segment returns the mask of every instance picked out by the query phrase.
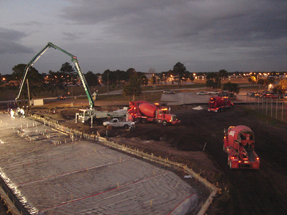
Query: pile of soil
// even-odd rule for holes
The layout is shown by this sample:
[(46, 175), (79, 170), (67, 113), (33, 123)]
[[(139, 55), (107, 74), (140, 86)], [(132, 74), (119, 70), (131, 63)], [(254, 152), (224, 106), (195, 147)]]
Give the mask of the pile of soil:
[[(79, 110), (75, 108), (67, 108), (57, 109), (56, 114), (46, 110), (32, 110), (36, 113), (40, 114), (44, 111), (46, 117), (60, 121), (59, 123), (86, 133), (94, 133), (99, 132), (102, 137), (107, 135), (110, 140), (136, 148), (177, 162), (186, 164), (202, 176), (207, 178), (211, 182), (219, 186), (222, 190), (209, 209), (207, 214), (287, 214), (287, 168), (286, 170), (287, 161), (286, 157), (287, 151), (286, 138), (287, 140), (287, 128), (286, 124), (271, 118), (256, 113), (244, 106), (237, 106), (220, 113), (210, 113), (206, 109), (200, 110), (193, 110), (191, 106), (186, 106), (182, 107), (172, 107), (173, 111), (182, 122), (175, 126), (164, 126), (157, 124), (150, 123), (146, 124), (137, 124), (136, 128), (129, 131), (121, 128), (114, 128), (107, 131), (101, 124), (92, 126), (92, 128), (88, 125), (74, 122), (75, 113)], [(222, 148), (223, 140), (223, 130), (232, 125), (245, 125), (251, 128), (255, 134), (255, 150), (259, 156), (261, 162), (259, 170), (230, 170), (227, 164), (227, 154), (223, 152)]]

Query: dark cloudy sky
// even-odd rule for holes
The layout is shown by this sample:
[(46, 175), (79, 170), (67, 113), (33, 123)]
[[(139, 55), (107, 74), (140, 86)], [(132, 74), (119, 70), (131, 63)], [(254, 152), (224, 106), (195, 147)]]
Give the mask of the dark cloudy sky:
[[(120, 69), (125, 71), (129, 68), (134, 68), (138, 71), (148, 72), (151, 67), (157, 72), (170, 70), (178, 62), (183, 63), (189, 72), (199, 72), (218, 71), (223, 68), (229, 71), (287, 71), (286, 59), (287, 55), (287, 0), (281, 0), (48, 0), (44, 1), (32, 0), (0, 0), (0, 74), (11, 74), (13, 66), (22, 63), (27, 64), (47, 43), (51, 42), (78, 57), (80, 65), (84, 73), (90, 71), (102, 73), (107, 69), (114, 70)], [(50, 48), (39, 60), (34, 66), (40, 73), (47, 73), (51, 70), (58, 71), (63, 63), (70, 62), (70, 58), (61, 52)]]

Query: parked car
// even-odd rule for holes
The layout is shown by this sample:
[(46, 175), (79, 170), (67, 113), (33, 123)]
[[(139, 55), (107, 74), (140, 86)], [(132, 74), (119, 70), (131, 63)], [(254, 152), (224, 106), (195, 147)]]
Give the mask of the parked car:
[(175, 91), (166, 89), (167, 90), (163, 90), (163, 94), (175, 94)]
[(265, 93), (264, 98), (268, 99), (267, 98), (273, 99), (277, 99), (278, 98), (277, 95), (271, 94), (266, 94)]
[(203, 91), (199, 91), (201, 92), (197, 92), (197, 95), (206, 95), (207, 93)]
[(127, 121), (121, 121), (117, 118), (113, 118), (113, 119), (109, 121), (103, 122), (103, 126), (105, 127), (109, 126), (116, 127), (122, 127), (126, 129), (130, 128), (134, 128), (135, 126), (135, 122)]
[(217, 95), (224, 98), (228, 98), (229, 94), (228, 96), (228, 92), (222, 92)]
[(255, 98), (259, 98), (260, 97), (260, 93), (255, 93), (254, 96)]
[(217, 91), (210, 91), (212, 92), (207, 92), (208, 95), (218, 95), (220, 93)]
[(233, 93), (229, 93), (229, 98), (236, 98), (237, 96)]
[(60, 94), (57, 98), (57, 99), (64, 100), (66, 99), (66, 97), (61, 95)]

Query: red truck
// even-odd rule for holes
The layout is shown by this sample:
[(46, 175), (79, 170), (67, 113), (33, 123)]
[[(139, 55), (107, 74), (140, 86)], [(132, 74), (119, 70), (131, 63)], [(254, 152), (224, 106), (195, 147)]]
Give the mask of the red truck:
[(223, 97), (217, 96), (213, 97), (211, 97), (208, 104), (208, 111), (216, 112), (220, 112), (224, 110), (222, 109), (228, 108), (232, 108), (234, 104), (229, 100)]
[(253, 131), (248, 127), (244, 125), (240, 125), (238, 126), (231, 126), (227, 129), (224, 129), (223, 150), (224, 152), (228, 153), (228, 164), (231, 169), (259, 169), (260, 164), (260, 160), (258, 156), (254, 150), (254, 146), (255, 140)]
[(136, 101), (132, 102), (129, 102), (128, 119), (128, 120), (132, 121), (136, 121), (138, 123), (142, 122), (143, 123), (152, 122), (156, 122), (161, 124), (165, 126), (169, 124), (175, 125), (181, 121), (177, 119), (177, 118), (175, 114), (171, 114), (168, 108), (166, 107), (161, 106), (157, 103), (152, 104), (146, 101)]

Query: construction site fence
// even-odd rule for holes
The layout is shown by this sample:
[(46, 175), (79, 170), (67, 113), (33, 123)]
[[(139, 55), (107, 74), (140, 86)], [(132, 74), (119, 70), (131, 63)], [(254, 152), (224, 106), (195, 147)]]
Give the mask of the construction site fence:
[(257, 112), (271, 117), (284, 122), (287, 123), (287, 102), (283, 100), (274, 99), (270, 98), (261, 98), (259, 97), (257, 98), (246, 96), (246, 102), (250, 107), (252, 110)]
[(86, 140), (99, 142), (107, 146), (129, 154), (135, 155), (136, 156), (162, 165), (167, 167), (171, 167), (176, 169), (183, 170), (185, 174), (189, 175), (196, 180), (204, 185), (210, 191), (210, 195), (202, 206), (198, 214), (200, 215), (205, 213), (207, 209), (212, 202), (213, 199), (218, 192), (218, 188), (213, 184), (208, 181), (190, 168), (184, 164), (171, 161), (167, 158), (164, 158), (156, 156), (152, 153), (150, 154), (146, 152), (131, 148), (126, 145), (116, 143), (112, 141), (107, 140), (106, 138), (100, 137), (98, 133), (96, 134), (87, 134), (67, 127), (59, 124), (59, 122), (55, 120), (48, 119), (48, 120), (35, 114), (30, 116), (33, 117), (37, 121), (42, 122), (46, 126), (48, 126), (58, 130), (69, 134), (71, 138), (84, 139)]

